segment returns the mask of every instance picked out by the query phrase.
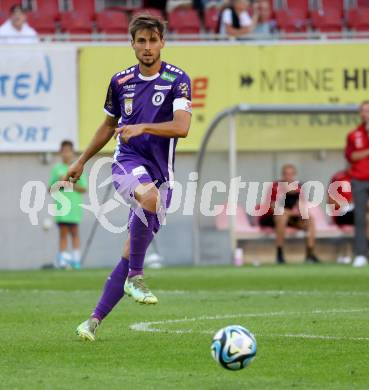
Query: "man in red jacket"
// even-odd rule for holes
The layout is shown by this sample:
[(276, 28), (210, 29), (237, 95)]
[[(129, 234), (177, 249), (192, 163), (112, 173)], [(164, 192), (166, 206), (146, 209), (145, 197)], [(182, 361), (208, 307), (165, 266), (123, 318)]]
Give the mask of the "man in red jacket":
[(355, 206), (354, 210), (355, 230), (354, 246), (355, 258), (353, 264), (354, 267), (362, 267), (368, 264), (368, 242), (366, 234), (366, 213), (369, 196), (369, 101), (364, 101), (360, 106), (360, 115), (362, 123), (354, 130), (349, 133), (347, 137), (347, 142), (345, 152), (346, 158), (350, 164), (349, 173), (351, 180), (353, 198)]

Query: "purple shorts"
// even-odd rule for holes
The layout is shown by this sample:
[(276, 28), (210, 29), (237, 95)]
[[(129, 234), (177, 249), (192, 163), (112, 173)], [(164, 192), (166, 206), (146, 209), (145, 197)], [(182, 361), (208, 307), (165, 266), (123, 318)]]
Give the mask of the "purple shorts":
[(121, 195), (123, 199), (131, 208), (129, 219), (130, 221), (133, 214), (133, 210), (138, 206), (134, 196), (135, 190), (140, 184), (149, 183), (155, 183), (155, 186), (159, 189), (161, 204), (157, 215), (161, 225), (165, 219), (166, 210), (169, 208), (172, 196), (172, 189), (169, 188), (169, 183), (156, 179), (152, 173), (152, 171), (147, 164), (143, 165), (138, 159), (127, 157), (126, 159), (122, 159), (118, 162), (112, 163), (112, 181), (117, 192)]

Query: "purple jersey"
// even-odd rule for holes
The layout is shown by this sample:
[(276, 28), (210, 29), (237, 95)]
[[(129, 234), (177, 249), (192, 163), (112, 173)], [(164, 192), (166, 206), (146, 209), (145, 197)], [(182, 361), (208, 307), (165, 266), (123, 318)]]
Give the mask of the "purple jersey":
[[(159, 123), (173, 120), (173, 112), (180, 109), (191, 112), (191, 83), (189, 77), (180, 69), (162, 61), (160, 71), (155, 75), (148, 77), (142, 75), (139, 70), (140, 66), (136, 65), (116, 74), (112, 78), (108, 90), (104, 110), (108, 115), (119, 118), (119, 125), (147, 123)], [(126, 159), (133, 159), (138, 158), (146, 165), (151, 167), (157, 177), (152, 178), (162, 182), (167, 181), (172, 182), (173, 176), (174, 155), (177, 142), (177, 138), (168, 138), (145, 133), (139, 136), (131, 138), (127, 145), (119, 138), (113, 160), (120, 162)]]

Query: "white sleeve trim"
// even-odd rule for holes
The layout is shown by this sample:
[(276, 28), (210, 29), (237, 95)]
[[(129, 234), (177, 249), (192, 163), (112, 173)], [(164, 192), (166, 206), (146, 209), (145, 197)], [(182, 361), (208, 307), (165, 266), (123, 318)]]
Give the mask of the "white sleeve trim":
[(111, 113), (107, 110), (104, 108), (104, 112), (109, 116), (115, 118), (117, 117), (115, 115)]
[(176, 98), (173, 102), (173, 113), (178, 110), (183, 110), (190, 113), (191, 115), (192, 111), (192, 108), (191, 101), (185, 98)]

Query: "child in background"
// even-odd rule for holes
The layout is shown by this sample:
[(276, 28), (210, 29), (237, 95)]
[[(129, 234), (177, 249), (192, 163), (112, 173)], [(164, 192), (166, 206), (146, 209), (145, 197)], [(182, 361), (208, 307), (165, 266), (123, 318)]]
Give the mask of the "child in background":
[[(62, 191), (64, 196), (69, 199), (71, 207), (69, 212), (64, 215), (54, 217), (59, 229), (59, 249), (57, 257), (57, 268), (67, 268), (71, 267), (75, 269), (80, 269), (80, 243), (79, 226), (82, 216), (82, 193), (86, 192), (87, 188), (87, 180), (84, 173), (79, 180), (73, 186), (73, 191), (64, 191), (64, 187), (60, 187), (59, 191)], [(61, 161), (53, 166), (50, 177), (49, 184), (50, 189), (57, 182), (62, 181), (67, 172), (69, 165), (73, 162), (75, 155), (73, 143), (68, 140), (61, 142), (60, 151)], [(72, 256), (67, 252), (68, 244), (68, 236), (70, 236), (72, 241)], [(56, 210), (61, 210), (62, 206), (58, 200), (55, 200), (56, 206)]]

